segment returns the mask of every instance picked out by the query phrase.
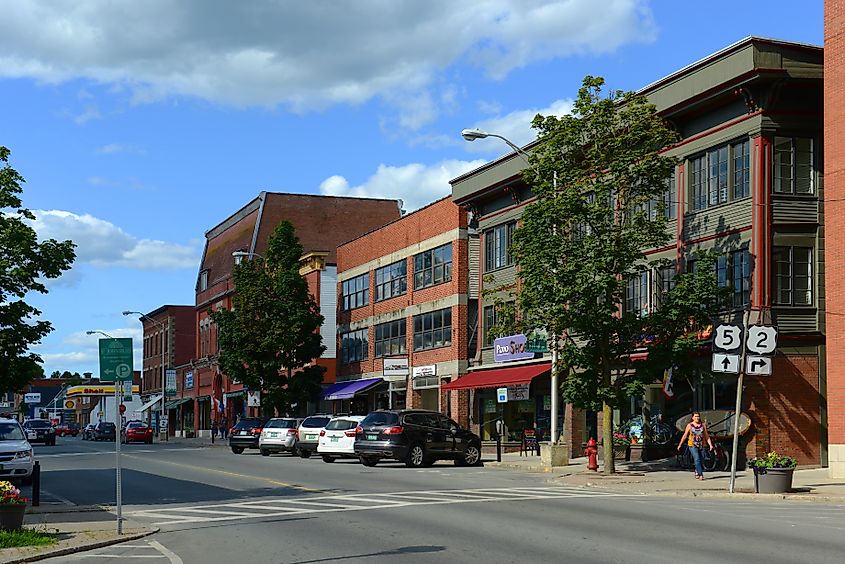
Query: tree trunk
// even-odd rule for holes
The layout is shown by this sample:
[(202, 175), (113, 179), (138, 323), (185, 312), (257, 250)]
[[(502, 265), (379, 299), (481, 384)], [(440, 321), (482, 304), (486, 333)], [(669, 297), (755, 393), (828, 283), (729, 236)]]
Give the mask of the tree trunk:
[(615, 466), (613, 450), (613, 438), (612, 421), (613, 411), (612, 407), (605, 402), (602, 411), (603, 416), (602, 421), (603, 428), (602, 430), (603, 452), (604, 474), (610, 474), (615, 473)]

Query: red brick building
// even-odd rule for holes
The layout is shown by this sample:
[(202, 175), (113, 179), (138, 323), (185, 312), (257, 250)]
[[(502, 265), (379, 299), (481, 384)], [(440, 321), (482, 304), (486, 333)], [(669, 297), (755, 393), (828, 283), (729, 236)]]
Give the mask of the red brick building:
[(464, 393), (441, 391), (441, 384), (457, 378), (465, 373), (474, 349), (470, 342), (475, 320), (478, 280), (470, 272), (470, 247), (477, 244), (477, 236), (469, 233), (466, 212), (445, 197), (392, 223), (340, 246), (338, 250), (338, 383), (324, 391), (325, 407), (334, 411), (361, 414), (377, 408), (423, 408), (442, 411), (465, 425), (468, 421), (468, 395)]

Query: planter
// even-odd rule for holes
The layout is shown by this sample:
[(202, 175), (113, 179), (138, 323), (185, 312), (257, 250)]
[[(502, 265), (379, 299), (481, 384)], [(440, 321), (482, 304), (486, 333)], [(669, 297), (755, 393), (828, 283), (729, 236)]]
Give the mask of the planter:
[(761, 468), (753, 467), (754, 475), (755, 493), (785, 493), (791, 490), (794, 468)]
[(22, 527), (24, 515), (26, 510), (26, 504), (0, 504), (0, 530), (8, 531), (20, 529)]
[(629, 445), (613, 445), (613, 458), (616, 460), (630, 460), (630, 449)]

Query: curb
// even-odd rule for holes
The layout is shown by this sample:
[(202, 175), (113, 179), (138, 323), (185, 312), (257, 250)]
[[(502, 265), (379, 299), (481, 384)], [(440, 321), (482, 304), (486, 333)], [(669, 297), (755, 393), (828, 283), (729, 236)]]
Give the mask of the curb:
[(670, 497), (703, 498), (720, 499), (744, 501), (787, 501), (792, 502), (815, 503), (845, 504), (845, 497), (839, 496), (821, 495), (797, 493), (772, 494), (758, 493), (751, 491), (737, 491), (732, 494), (726, 491), (669, 490), (649, 490), (635, 489), (627, 490), (616, 488), (611, 484), (601, 484), (590, 482), (584, 484), (575, 484), (583, 487), (609, 490), (618, 493), (622, 493), (649, 496)]
[[(158, 528), (150, 528), (143, 531), (125, 535), (120, 537), (87, 543), (50, 550), (45, 551), (20, 557), (16, 557), (6, 560), (0, 560), (4, 564), (15, 564), (31, 562), (43, 560), (49, 558), (59, 557), (97, 549), (113, 545), (146, 537), (156, 533), (161, 529)], [(19, 547), (24, 550), (30, 547)]]

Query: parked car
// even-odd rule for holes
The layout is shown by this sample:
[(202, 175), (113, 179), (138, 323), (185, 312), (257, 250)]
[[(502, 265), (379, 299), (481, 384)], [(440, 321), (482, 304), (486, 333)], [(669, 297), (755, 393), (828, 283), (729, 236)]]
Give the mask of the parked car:
[(129, 421), (121, 432), (121, 442), (127, 444), (131, 442), (142, 442), (148, 444), (152, 444), (153, 440), (153, 432), (152, 427), (141, 421)]
[(272, 418), (265, 423), (259, 437), (259, 450), (263, 456), (268, 456), (274, 452), (287, 452), (294, 453), (297, 439), (297, 431), (302, 419), (292, 418)]
[(78, 424), (74, 422), (67, 422), (55, 426), (56, 435), (62, 437), (68, 435), (75, 437), (80, 433), (80, 428)]
[(116, 441), (116, 427), (115, 423), (109, 422), (99, 422), (93, 430), (93, 440), (98, 441), (104, 440), (111, 441)]
[(320, 431), (328, 424), (331, 419), (331, 415), (322, 415), (318, 414), (307, 417), (303, 420), (298, 429), (296, 449), (301, 458), (309, 458), (311, 454), (316, 452), (317, 448)]
[(96, 428), (96, 424), (90, 423), (82, 430), (81, 435), (82, 440), (93, 440), (94, 436), (94, 429)]
[(252, 417), (242, 417), (230, 431), (229, 438), (229, 444), (231, 449), (234, 454), (241, 454), (246, 448), (255, 449), (259, 448), (259, 440), (263, 428), (264, 420), (260, 418)]
[(35, 442), (43, 442), (45, 445), (52, 446), (56, 445), (56, 432), (52, 425), (49, 421), (41, 419), (32, 419), (24, 422), (23, 427), (27, 438), (30, 443)]
[(15, 419), (0, 418), (0, 477), (27, 483), (31, 482), (34, 464), (33, 448), (27, 440), (24, 430)]
[(356, 434), (356, 426), (366, 417), (362, 416), (341, 416), (331, 419), (326, 425), (324, 429), (320, 431), (318, 441), (317, 452), (322, 455), (324, 462), (330, 463), (341, 457), (355, 457), (354, 446)]
[(368, 414), (356, 429), (354, 452), (365, 466), (374, 466), (382, 459), (393, 459), (405, 462), (406, 466), (418, 468), (429, 465), (436, 460), (445, 459), (453, 459), (457, 465), (473, 466), (481, 463), (481, 441), (478, 436), (462, 427), (441, 413), (423, 410), (381, 410)]

